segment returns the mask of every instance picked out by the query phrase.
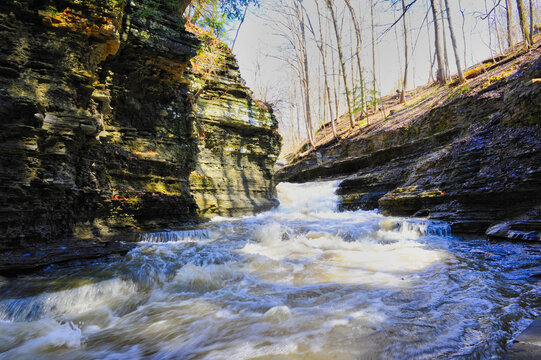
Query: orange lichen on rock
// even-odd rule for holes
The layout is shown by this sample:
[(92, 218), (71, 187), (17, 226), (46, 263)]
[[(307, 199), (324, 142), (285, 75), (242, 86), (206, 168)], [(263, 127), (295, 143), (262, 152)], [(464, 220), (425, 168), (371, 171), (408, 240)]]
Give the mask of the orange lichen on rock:
[(120, 41), (119, 39), (115, 39), (113, 40), (109, 40), (105, 43), (103, 55), (102, 53), (102, 61), (106, 59), (109, 55), (116, 55), (120, 47)]
[(80, 12), (74, 11), (68, 7), (63, 12), (59, 13), (51, 11), (39, 11), (43, 24), (49, 27), (68, 30), (82, 34), (88, 37), (104, 43), (101, 56), (103, 61), (110, 55), (116, 54), (120, 46), (120, 37), (118, 27), (113, 19), (108, 17), (93, 14), (86, 17)]

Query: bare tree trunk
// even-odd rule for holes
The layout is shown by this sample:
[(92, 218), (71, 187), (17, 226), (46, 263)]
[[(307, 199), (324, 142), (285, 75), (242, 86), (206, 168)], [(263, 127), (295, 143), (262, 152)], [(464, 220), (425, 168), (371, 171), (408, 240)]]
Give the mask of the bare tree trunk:
[(428, 40), (429, 42), (429, 61), (430, 65), (429, 72), (429, 78), (432, 83), (434, 81), (433, 64), (434, 66), (435, 53), (432, 49), (431, 45), (430, 30), (430, 25), (428, 20), (426, 23)]
[[(327, 75), (326, 63), (324, 65), (325, 71), (325, 86), (327, 95), (327, 99), (329, 111), (330, 120), (332, 132), (334, 138), (337, 138), (337, 132), (335, 122), (335, 116), (333, 113), (332, 102), (332, 97), (330, 87), (328, 73)], [(326, 56), (327, 56), (326, 52), (322, 55), (326, 62)], [(337, 114), (336, 114), (337, 117), (339, 115)]]
[[(308, 126), (308, 122), (306, 120), (306, 116), (305, 112), (306, 106), (306, 99), (304, 95), (305, 93), (305, 88), (304, 79), (301, 77), (299, 77), (299, 85), (300, 97), (299, 99), (301, 103), (301, 107), (304, 117), (304, 123), (306, 132), (307, 140), (311, 147), (313, 147), (312, 143), (313, 141), (311, 138), (310, 131)], [(298, 115), (300, 118), (301, 114), (301, 110), (298, 110)]]
[[(356, 109), (358, 102), (357, 91), (358, 87), (356, 83), (357, 75), (355, 69), (355, 61), (352, 60), (355, 58), (353, 46), (350, 46), (350, 55), (349, 53), (350, 65), (351, 69), (350, 70), (350, 76), (352, 87), (352, 105), (354, 109)], [(354, 32), (349, 32), (350, 38), (350, 44), (353, 44), (353, 38), (352, 33)]]
[(301, 0), (299, 0), (296, 4), (297, 15), (299, 18), (301, 37), (301, 49), (303, 57), (304, 84), (305, 96), (305, 107), (308, 136), (311, 145), (314, 149), (315, 147), (313, 131), (313, 126), (311, 114), (310, 91), (310, 85), (308, 61), (308, 57), (306, 43), (305, 27), (304, 12), (300, 4)]
[[(431, 72), (437, 60), (437, 52), (435, 49), (431, 60)], [(437, 76), (437, 73), (436, 74)]]
[[(321, 128), (321, 124), (323, 124), (323, 130), (325, 129), (324, 124), (325, 126), (326, 120), (326, 115), (324, 99), (322, 99), (322, 94), (323, 94), (322, 90), (321, 81), (321, 63), (318, 62), (318, 77), (317, 81), (318, 89), (318, 114), (316, 128), (317, 129)], [(316, 130), (315, 136), (317, 142), (317, 133), (318, 131)], [(324, 132), (322, 137), (325, 137)]]
[(532, 0), (529, 1), (530, 11), (530, 39), (529, 41), (530, 45), (533, 45), (534, 29), (534, 16), (533, 5)]
[[(467, 44), (466, 40), (465, 23), (465, 14), (463, 9), (462, 8), (461, 4), (461, 0), (459, 0), (459, 10), (461, 14), (462, 20), (462, 32), (464, 48), (464, 66), (467, 67), (467, 62), (468, 64), (467, 57)], [(506, 0), (509, 1), (511, 0)]]
[(513, 14), (511, 0), (506, 0), (506, 7), (507, 27), (507, 39), (509, 48), (513, 47)]
[(495, 2), (500, 0), (493, 0), (494, 10), (494, 25), (496, 33), (496, 35), (498, 43), (499, 52), (500, 54), (503, 53), (504, 47), (503, 49), (499, 25), (498, 26), (497, 10), (498, 4)]
[[(416, 85), (416, 63), (414, 60), (412, 63), (411, 75), (412, 81), (412, 87), (414, 90), (415, 94), (417, 94)], [(410, 39), (410, 43), (409, 45), (412, 50), (412, 54), (411, 54), (413, 57), (413, 51), (415, 50), (416, 46), (415, 42), (411, 37)], [(412, 21), (411, 16), (408, 20), (408, 28), (411, 29), (413, 28), (412, 23)], [(421, 30), (422, 29), (419, 29), (419, 34)]]
[(488, 10), (487, 4), (487, 0), (484, 0), (485, 12), (487, 14), (486, 17), (488, 27), (489, 41), (489, 48), (491, 56), (494, 63), (494, 54), (492, 46), (492, 31), (490, 21), (490, 14)]
[(296, 103), (296, 88), (295, 83), (290, 83), (288, 87), (288, 98), (291, 100), (288, 102), (289, 114), (289, 121), (290, 129), (291, 133), (285, 135), (289, 135), (291, 139), (291, 143), (288, 147), (288, 151), (294, 149), (300, 142), (298, 134), (298, 130), (296, 126), (295, 115), (295, 108), (294, 104)]
[(445, 83), (444, 69), (442, 50), (440, 40), (440, 32), (438, 16), (438, 9), (435, 0), (430, 0), (431, 5), (433, 14), (434, 21), (435, 37), (435, 48), (438, 65), (438, 69), (436, 75), (436, 81), (441, 84)]
[(233, 50), (235, 46), (240, 30), (245, 20), (247, 13), (248, 10), (248, 6), (246, 6), (245, 10), (238, 26), (236, 32), (235, 36), (232, 43), (231, 48)]
[(445, 74), (445, 78), (447, 79), (450, 77), (449, 60), (447, 42), (445, 27), (445, 23), (444, 10), (442, 0), (439, 0), (440, 10), (441, 15), (442, 19), (442, 25), (443, 47), (444, 52)]
[[(401, 55), (400, 45), (397, 28), (398, 27), (394, 26), (393, 27), (395, 38), (395, 42), (397, 51), (398, 69), (398, 85), (400, 88), (403, 84), (402, 83), (402, 77), (403, 71), (401, 58), (400, 53)], [(401, 92), (401, 89), (397, 89), (397, 93), (398, 93), (397, 99), (399, 100)], [(394, 14), (397, 10), (393, 8), (393, 12)]]
[(325, 43), (322, 30), (321, 14), (318, 2), (317, 0), (315, 2), (318, 18), (319, 37), (319, 41), (318, 48), (320, 52), (322, 58), (324, 77), (324, 86), (327, 97), (328, 108), (329, 110), (330, 120), (333, 137), (337, 139), (337, 134), (336, 130), (335, 121), (333, 113), (331, 97), (331, 93), (329, 84), (327, 68), (327, 54), (325, 50)]
[(366, 100), (364, 84), (364, 77), (363, 73), (361, 51), (362, 45), (361, 32), (360, 28), (354, 9), (351, 4), (350, 0), (344, 0), (349, 10), (353, 23), (355, 31), (356, 37), (356, 52), (357, 64), (359, 73), (359, 77), (361, 92), (361, 100), (360, 98), (361, 106), (362, 113), (366, 112)]
[(374, 0), (371, 0), (371, 25), (372, 47), (372, 62), (373, 82), (372, 86), (373, 98), (373, 103), (375, 107), (376, 105), (377, 92), (376, 77), (376, 63), (375, 42), (375, 33), (374, 12)]
[[(332, 81), (333, 79), (333, 86), (334, 100), (336, 120), (338, 123), (340, 119), (340, 97), (339, 95), (341, 91), (341, 87), (340, 78), (341, 74), (340, 72), (340, 68), (336, 66), (335, 57), (333, 52), (331, 52), (331, 68), (333, 72)], [(327, 36), (331, 37), (330, 32), (330, 25), (327, 21)], [(339, 70), (336, 72), (334, 71)]]
[(289, 103), (290, 121), (292, 125), (293, 130), (294, 130), (292, 135), (293, 139), (293, 146), (294, 148), (298, 145), (300, 144), (300, 122), (297, 115), (297, 126), (295, 126), (295, 111), (296, 107), (294, 104), (296, 101), (297, 95), (296, 90), (296, 86), (293, 82), (293, 91), (290, 84), (289, 93), (291, 100)]
[(465, 81), (464, 75), (463, 75), (458, 52), (457, 44), (452, 24), (452, 19), (451, 12), (449, 6), (449, 1), (445, 0), (445, 3), (449, 28), (452, 44), (453, 49), (455, 56), (455, 58), (457, 69), (459, 81), (460, 84), (464, 83)]
[(345, 62), (342, 48), (341, 37), (339, 32), (337, 20), (331, 0), (326, 0), (327, 6), (330, 12), (336, 36), (339, 59), (342, 71), (342, 75), (346, 94), (346, 98), (349, 116), (350, 124), (351, 128), (354, 128), (355, 124), (350, 91), (347, 76)]
[(401, 94), (400, 97), (400, 103), (405, 103), (405, 94), (407, 85), (408, 67), (408, 43), (407, 36), (406, 13), (406, 7), (405, 2), (406, 1), (402, 0), (402, 8), (403, 12), (402, 14), (403, 18), (404, 42), (404, 48), (405, 64), (403, 81)]
[(523, 39), (527, 48), (530, 48), (529, 37), (527, 23), (527, 21), (524, 7), (523, 0), (516, 0), (519, 14), (520, 26), (522, 34)]
[[(299, 145), (303, 144), (302, 143), (301, 124), (300, 111), (299, 107), (295, 106), (297, 118), (297, 127), (298, 131)], [(296, 84), (295, 86), (295, 98), (294, 96), (295, 102), (298, 98), (296, 90)], [(302, 87), (300, 90), (302, 91)]]

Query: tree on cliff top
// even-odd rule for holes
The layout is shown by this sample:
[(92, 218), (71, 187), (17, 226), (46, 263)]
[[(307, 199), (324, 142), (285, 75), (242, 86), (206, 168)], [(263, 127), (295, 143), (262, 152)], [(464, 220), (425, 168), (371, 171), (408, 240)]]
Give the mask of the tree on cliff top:
[(184, 10), (184, 14), (187, 20), (200, 27), (211, 32), (215, 35), (219, 37), (224, 35), (226, 26), (229, 22), (243, 19), (246, 13), (246, 9), (251, 5), (259, 6), (259, 0), (201, 0), (185, 1), (181, 0), (179, 9)]

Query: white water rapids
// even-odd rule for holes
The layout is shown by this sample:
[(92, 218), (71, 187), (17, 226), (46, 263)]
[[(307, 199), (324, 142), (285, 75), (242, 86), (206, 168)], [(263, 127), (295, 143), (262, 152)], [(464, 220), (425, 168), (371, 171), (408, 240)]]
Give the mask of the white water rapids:
[(384, 217), (376, 212), (336, 212), (335, 182), (298, 185), (284, 184), (279, 185), (280, 208), (257, 216), (238, 219), (219, 219), (192, 229), (149, 234), (123, 259), (49, 268), (37, 274), (11, 279), (0, 279), (0, 359), (400, 359), (499, 358), (509, 343), (541, 310), (541, 289), (532, 275), (540, 272), (540, 245), (493, 243), (478, 239), (460, 239), (452, 236), (446, 224), (413, 219)]

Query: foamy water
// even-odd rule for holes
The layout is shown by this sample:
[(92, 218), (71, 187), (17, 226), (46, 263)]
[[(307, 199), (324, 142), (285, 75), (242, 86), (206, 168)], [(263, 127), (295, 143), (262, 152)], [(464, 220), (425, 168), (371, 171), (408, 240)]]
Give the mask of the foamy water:
[(190, 230), (148, 234), (121, 262), (95, 262), (76, 267), (53, 267), (38, 274), (0, 282), (0, 359), (379, 359), (498, 358), (510, 342), (541, 310), (540, 285), (530, 277), (540, 271), (540, 245), (488, 243), (484, 240), (465, 240), (452, 237), (447, 224), (422, 220), (383, 217), (376, 212), (337, 212), (336, 182), (297, 185), (282, 183), (279, 187), (280, 209), (256, 216), (237, 219), (220, 219)]

